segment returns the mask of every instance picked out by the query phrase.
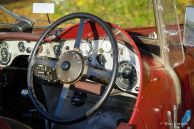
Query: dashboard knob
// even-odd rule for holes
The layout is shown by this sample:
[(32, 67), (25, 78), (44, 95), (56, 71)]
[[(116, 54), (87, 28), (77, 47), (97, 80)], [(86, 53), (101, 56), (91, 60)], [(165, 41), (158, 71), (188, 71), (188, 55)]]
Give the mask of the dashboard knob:
[(69, 46), (66, 46), (65, 49), (68, 50), (69, 50)]
[(26, 50), (27, 53), (31, 53), (31, 51), (32, 51), (30, 47), (29, 46)]

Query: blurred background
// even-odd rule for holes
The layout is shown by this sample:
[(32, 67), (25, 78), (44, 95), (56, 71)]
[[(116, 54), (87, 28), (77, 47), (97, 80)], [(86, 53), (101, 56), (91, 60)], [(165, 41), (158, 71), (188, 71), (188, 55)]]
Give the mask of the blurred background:
[[(122, 27), (131, 27), (129, 28), (136, 27), (153, 26), (155, 25), (153, 8), (152, 1), (153, 0), (63, 0), (58, 4), (56, 4), (55, 9), (55, 14), (49, 14), (51, 21), (54, 21), (60, 17), (73, 12), (89, 12), (94, 14), (98, 16), (107, 21), (112, 22)], [(36, 21), (36, 25), (48, 25), (48, 23), (46, 22), (39, 22), (38, 24), (38, 21), (46, 21), (47, 19), (46, 15), (44, 14), (33, 14), (32, 11), (32, 4), (35, 2), (44, 2), (42, 3), (48, 2), (61, 1), (59, 0), (1, 0), (0, 5), (2, 5), (11, 10), (17, 14), (21, 15), (33, 20), (34, 21)], [(177, 2), (177, 6), (180, 24), (184, 22), (184, 18), (185, 8), (188, 5), (194, 5), (194, 0), (174, 0)], [(1, 10), (0, 12), (0, 22), (7, 22), (11, 23), (15, 20), (11, 18), (10, 17), (5, 15)]]

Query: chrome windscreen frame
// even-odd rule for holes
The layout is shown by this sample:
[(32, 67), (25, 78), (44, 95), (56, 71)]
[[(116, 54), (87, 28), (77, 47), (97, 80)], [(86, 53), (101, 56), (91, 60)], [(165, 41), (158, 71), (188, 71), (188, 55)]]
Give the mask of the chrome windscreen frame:
[(171, 69), (183, 63), (185, 58), (182, 41), (180, 28), (178, 18), (175, 0), (153, 0), (154, 7), (155, 13), (156, 23), (158, 31), (158, 38), (160, 46), (160, 49), (162, 61), (166, 69)]

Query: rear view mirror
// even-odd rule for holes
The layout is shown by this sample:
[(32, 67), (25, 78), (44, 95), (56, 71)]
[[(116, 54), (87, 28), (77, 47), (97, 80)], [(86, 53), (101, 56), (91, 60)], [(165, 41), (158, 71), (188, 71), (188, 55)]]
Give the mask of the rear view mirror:
[(190, 46), (194, 47), (194, 7), (189, 6), (186, 8), (185, 21), (184, 30), (183, 41), (184, 45)]

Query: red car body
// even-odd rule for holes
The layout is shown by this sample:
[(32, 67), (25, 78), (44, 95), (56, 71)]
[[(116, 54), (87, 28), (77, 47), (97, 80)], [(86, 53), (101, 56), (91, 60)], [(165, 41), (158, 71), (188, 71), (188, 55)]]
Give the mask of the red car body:
[[(148, 36), (150, 33), (155, 32), (162, 33), (162, 31), (156, 27), (138, 28), (132, 28), (123, 29), (115, 25), (110, 23), (109, 25), (113, 28), (118, 29), (130, 42), (130, 46), (132, 46), (139, 57), (141, 78), (140, 87), (137, 98), (132, 115), (127, 123), (121, 123), (118, 125), (118, 129), (131, 129), (135, 128), (140, 129), (176, 129), (180, 128), (187, 129), (194, 129), (194, 64), (194, 48), (192, 47), (184, 46), (183, 55), (184, 53), (184, 61), (175, 67), (167, 68), (164, 60), (161, 61), (158, 57), (152, 54), (150, 49), (156, 49), (154, 48), (149, 48), (145, 50), (144, 49), (146, 45), (150, 45), (152, 41), (155, 42), (155, 40), (151, 40), (147, 42), (132, 33), (138, 33), (139, 35)], [(39, 31), (34, 31), (34, 33), (16, 32), (10, 32), (0, 33), (0, 40), (22, 40), (37, 41), (39, 37)], [(71, 28), (68, 32), (64, 31), (60, 38), (63, 39), (67, 39), (76, 38), (76, 32), (79, 27), (75, 25), (73, 29)], [(83, 35), (83, 38), (90, 38), (95, 36), (90, 33), (90, 26), (86, 23)], [(104, 31), (102, 30), (96, 25), (97, 31), (100, 37), (104, 35)], [(0, 121), (0, 127), (3, 129), (7, 129), (7, 125)], [(156, 16), (156, 20), (159, 21), (162, 19), (158, 18), (159, 12), (155, 9)], [(158, 0), (152, 0), (156, 9)], [(183, 25), (180, 25), (180, 29), (184, 29)], [(156, 41), (161, 40), (160, 42), (162, 42), (161, 38)], [(80, 88), (88, 88), (87, 86)], [(160, 44), (159, 46), (161, 50), (162, 49)], [(162, 24), (158, 24), (159, 27)], [(95, 90), (92, 92), (96, 92)]]

